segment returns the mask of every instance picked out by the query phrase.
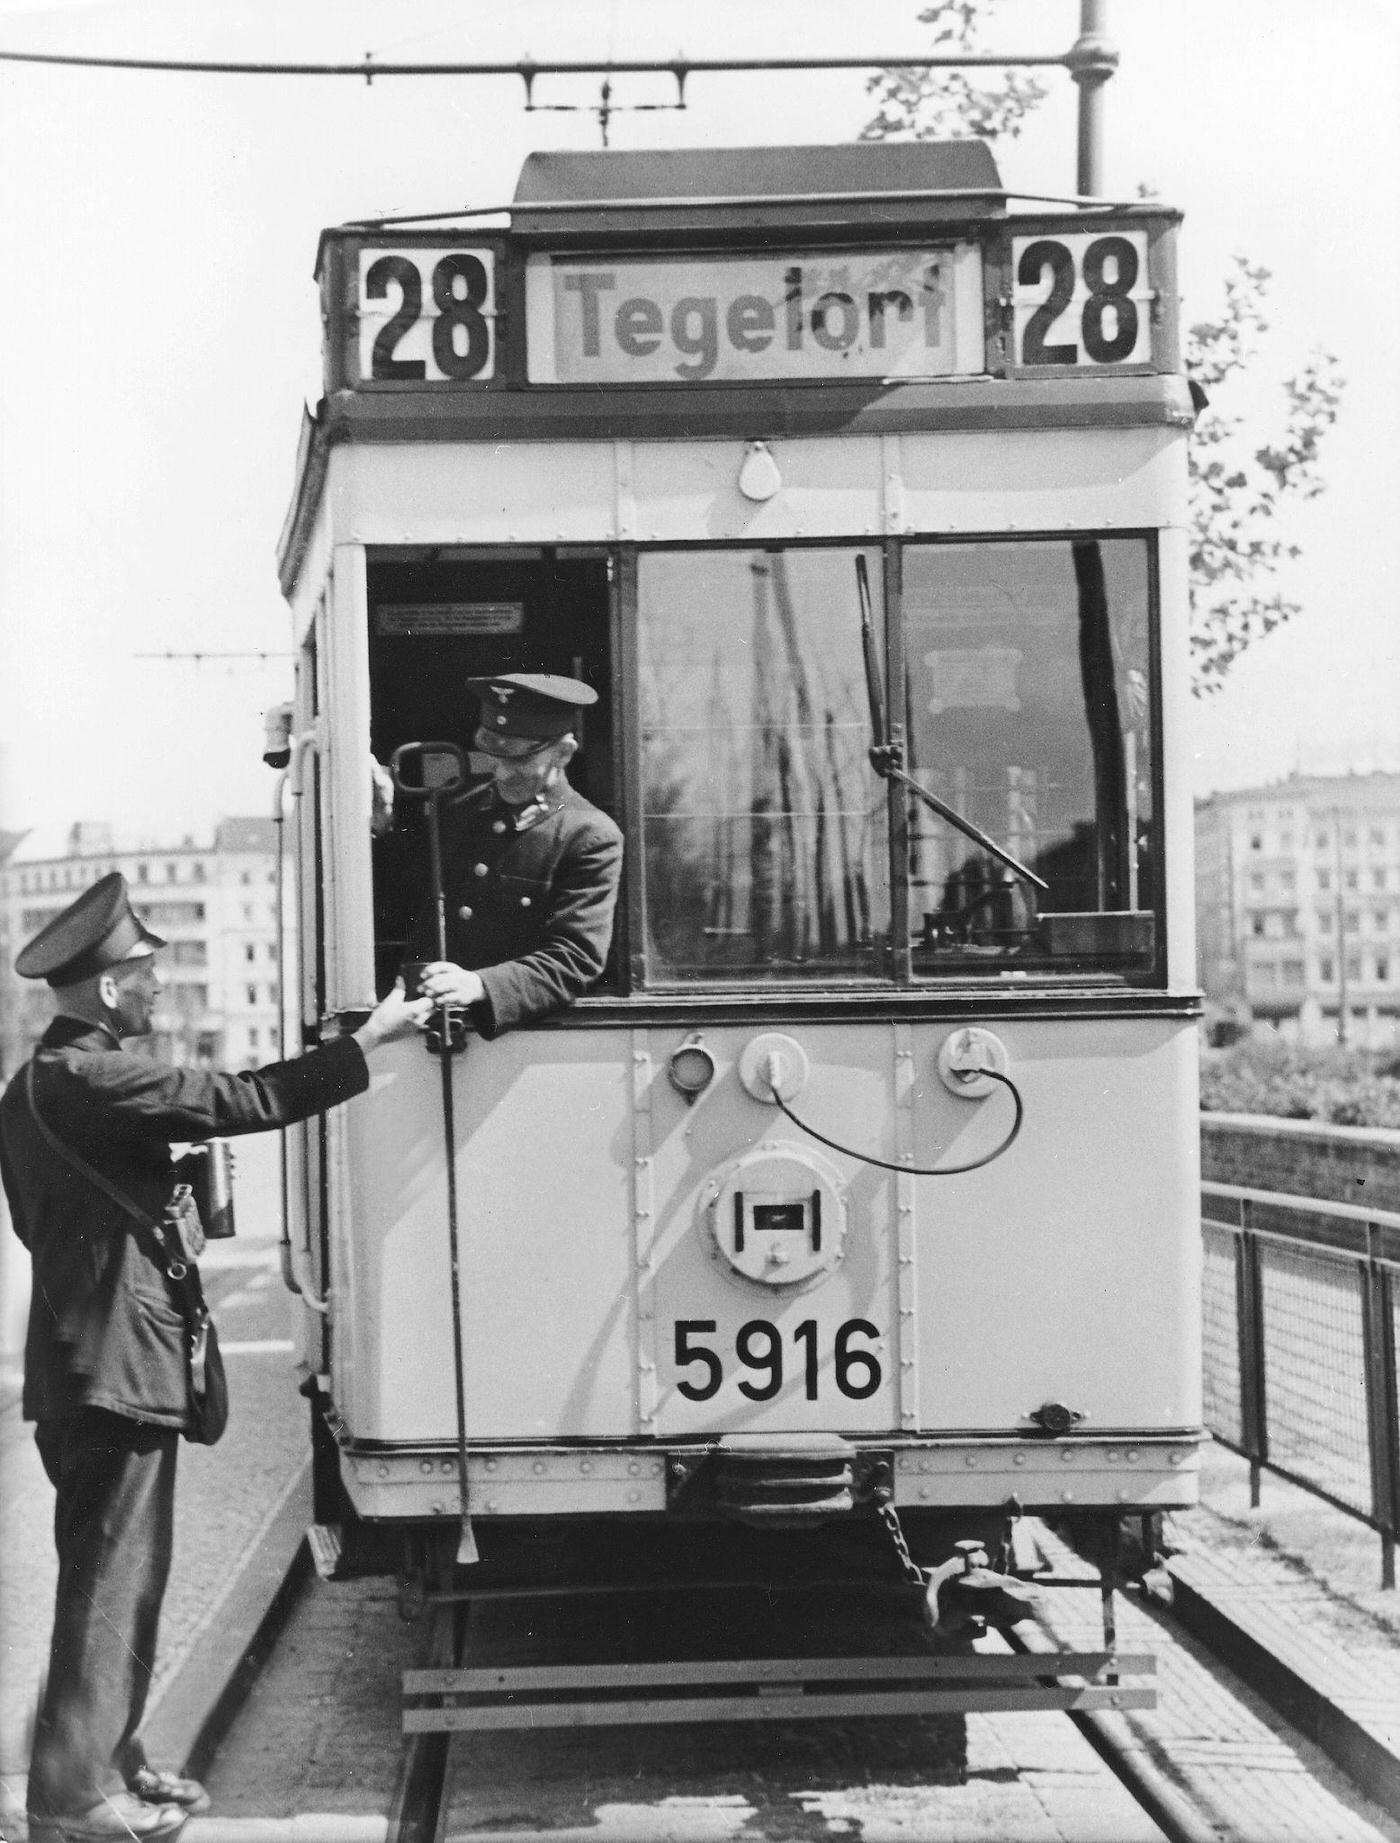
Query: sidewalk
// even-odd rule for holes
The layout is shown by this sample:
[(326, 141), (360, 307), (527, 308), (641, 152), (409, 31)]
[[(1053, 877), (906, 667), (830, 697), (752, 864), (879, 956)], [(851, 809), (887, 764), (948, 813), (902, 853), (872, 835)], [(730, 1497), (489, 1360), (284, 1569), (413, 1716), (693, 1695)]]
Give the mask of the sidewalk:
[(1214, 1445), (1204, 1455), (1201, 1508), (1167, 1518), (1176, 1618), (1201, 1641), (1227, 1650), (1235, 1668), (1293, 1724), (1319, 1745), (1392, 1817), (1400, 1818), (1400, 1595), (1380, 1588), (1381, 1540), (1372, 1530), (1287, 1483), (1264, 1474), (1259, 1508), (1249, 1507), (1248, 1462)]

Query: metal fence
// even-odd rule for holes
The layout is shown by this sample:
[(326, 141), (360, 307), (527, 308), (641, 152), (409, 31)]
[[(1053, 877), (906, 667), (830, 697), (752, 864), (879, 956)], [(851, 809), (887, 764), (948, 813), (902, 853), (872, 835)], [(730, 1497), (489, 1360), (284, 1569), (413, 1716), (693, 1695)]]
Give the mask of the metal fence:
[(1204, 1260), (1204, 1419), (1217, 1439), (1249, 1459), (1252, 1504), (1258, 1505), (1261, 1474), (1266, 1469), (1367, 1524), (1382, 1536), (1382, 1585), (1395, 1587), (1395, 1549), (1400, 1520), (1400, 1377), (1397, 1373), (1400, 1291), (1400, 1214), (1205, 1181), (1202, 1185)]

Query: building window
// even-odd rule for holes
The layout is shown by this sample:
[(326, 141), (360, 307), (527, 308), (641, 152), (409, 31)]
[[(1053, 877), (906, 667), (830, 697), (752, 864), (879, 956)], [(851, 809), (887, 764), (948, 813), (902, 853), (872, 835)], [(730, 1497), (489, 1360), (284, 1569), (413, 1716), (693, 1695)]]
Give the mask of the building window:
[(247, 1003), (251, 1006), (256, 1006), (257, 1002), (257, 987), (254, 985), (247, 985), (246, 992)]
[(172, 883), (178, 881), (178, 865), (172, 861), (166, 864), (166, 877), (167, 881)]
[(240, 883), (244, 886), (248, 886), (251, 882), (251, 873), (245, 869), (240, 874)]
[(1370, 843), (1374, 847), (1379, 849), (1385, 847), (1385, 830), (1380, 827), (1372, 827), (1369, 834)]
[(1279, 881), (1282, 891), (1291, 893), (1295, 889), (1296, 881), (1294, 873), (1290, 870), (1280, 872)]
[(1249, 848), (1253, 851), (1262, 851), (1263, 847), (1263, 839), (1262, 834), (1256, 833), (1252, 833), (1249, 842)]
[(171, 944), (170, 951), (173, 964), (183, 966), (205, 966), (207, 962), (207, 950), (206, 943), (202, 941), (178, 941)]
[(1253, 915), (1251, 919), (1251, 933), (1257, 937), (1262, 937), (1265, 932), (1265, 921), (1263, 915)]
[(1361, 960), (1359, 955), (1348, 955), (1346, 962), (1346, 973), (1349, 981), (1359, 981), (1361, 977)]
[(255, 1027), (250, 1027), (248, 1033), (249, 1051), (256, 1053), (259, 1049), (259, 1030)]
[(192, 867), (192, 879), (197, 882), (202, 882), (206, 880), (206, 871), (203, 862), (196, 861)]
[(149, 880), (149, 866), (143, 862), (137, 865), (137, 878), (138, 882), (144, 883)]
[(1300, 961), (1284, 961), (1282, 965), (1283, 984), (1288, 987), (1301, 988), (1304, 983), (1304, 964)]
[(1353, 933), (1359, 932), (1360, 922), (1359, 911), (1346, 911), (1344, 919), (1344, 932)]
[(1325, 831), (1321, 831), (1316, 834), (1315, 842), (1317, 850), (1324, 850), (1328, 847), (1329, 841), (1329, 836)]
[(1358, 872), (1354, 870), (1348, 870), (1345, 874), (1345, 884), (1347, 889), (1352, 890), (1356, 890), (1359, 885), (1359, 879)]
[(1386, 886), (1386, 873), (1384, 868), (1378, 868), (1373, 871), (1373, 887), (1377, 890), (1384, 890)]
[(1357, 834), (1355, 830), (1346, 830), (1343, 841), (1346, 848), (1355, 848), (1357, 841)]
[(1332, 984), (1335, 980), (1335, 967), (1332, 959), (1324, 957), (1319, 962), (1319, 979), (1322, 984)]
[(252, 943), (245, 944), (245, 959), (250, 963), (254, 961), (256, 956), (256, 946)]
[(1258, 895), (1262, 895), (1264, 891), (1264, 879), (1262, 875), (1258, 874), (1253, 874), (1250, 878), (1250, 884), (1251, 892)]
[(1327, 892), (1331, 890), (1331, 876), (1329, 871), (1320, 869), (1317, 873), (1317, 886), (1320, 891)]
[(1387, 912), (1383, 909), (1377, 909), (1372, 913), (1375, 932), (1385, 932), (1387, 925)]
[(1334, 917), (1331, 911), (1319, 911), (1317, 915), (1317, 923), (1319, 931), (1323, 933), (1331, 933), (1333, 929)]
[(1279, 851), (1284, 852), (1292, 852), (1294, 844), (1294, 838), (1291, 831), (1283, 831), (1279, 837)]
[(243, 918), (245, 922), (251, 923), (253, 919), (253, 909), (251, 904), (243, 904)]
[(1390, 975), (1389, 960), (1387, 956), (1377, 955), (1375, 962), (1375, 978), (1378, 983), (1389, 983)]

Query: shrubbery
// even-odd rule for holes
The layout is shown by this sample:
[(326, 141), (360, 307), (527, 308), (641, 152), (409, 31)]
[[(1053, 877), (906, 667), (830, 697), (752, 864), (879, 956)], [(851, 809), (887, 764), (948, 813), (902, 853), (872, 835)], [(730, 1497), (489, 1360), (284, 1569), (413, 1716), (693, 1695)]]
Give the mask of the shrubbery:
[(1376, 1058), (1359, 1051), (1306, 1049), (1285, 1044), (1281, 1039), (1259, 1036), (1203, 1058), (1201, 1074), (1201, 1104), (1203, 1111), (1270, 1115), (1343, 1125), (1400, 1129), (1400, 1063), (1393, 1061), (1379, 1065)]

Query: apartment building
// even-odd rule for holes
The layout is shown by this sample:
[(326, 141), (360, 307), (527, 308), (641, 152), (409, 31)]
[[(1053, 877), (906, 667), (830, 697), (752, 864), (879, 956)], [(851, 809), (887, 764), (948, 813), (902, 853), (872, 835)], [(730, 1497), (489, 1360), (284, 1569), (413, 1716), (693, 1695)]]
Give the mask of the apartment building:
[(1214, 795), (1196, 807), (1198, 966), (1214, 1030), (1265, 1021), (1287, 1039), (1313, 1045), (1336, 1043), (1378, 1051), (1400, 1047), (1400, 774), (1377, 773), (1324, 777), (1296, 776), (1271, 785)]
[(269, 818), (241, 817), (219, 821), (209, 842), (187, 837), (177, 843), (121, 842), (106, 823), (76, 822), (59, 842), (34, 833), (3, 835), (9, 853), (0, 860), (0, 1079), (14, 1072), (53, 1014), (47, 986), (15, 976), (12, 963), (21, 946), (88, 885), (114, 869), (126, 875), (136, 908), (148, 925), (169, 943), (161, 962), (164, 986), (152, 1048), (174, 1063), (236, 1069), (273, 1061), (281, 1048), (275, 824)]

